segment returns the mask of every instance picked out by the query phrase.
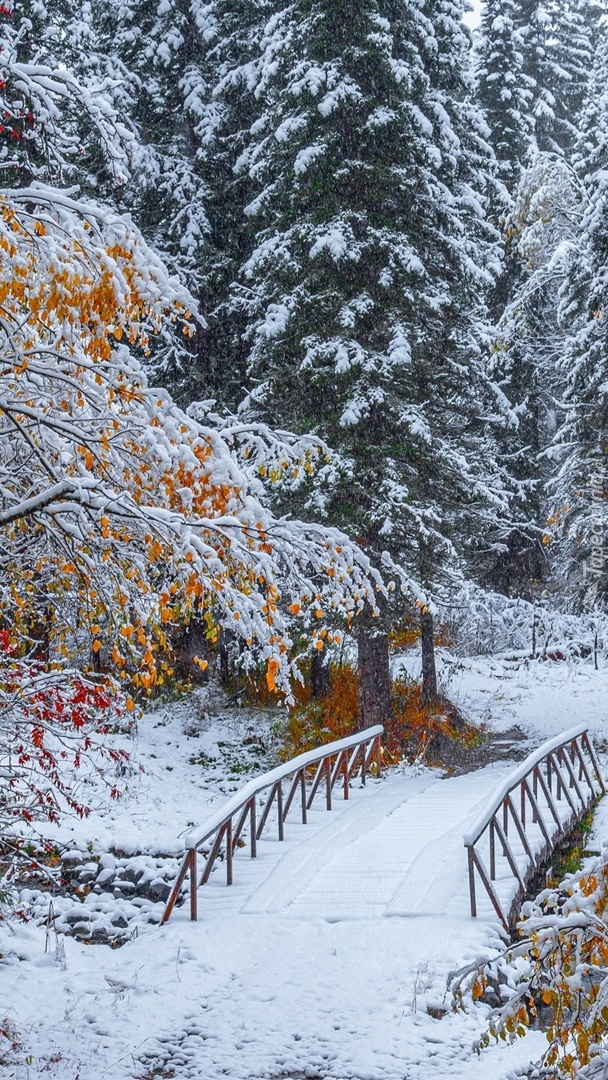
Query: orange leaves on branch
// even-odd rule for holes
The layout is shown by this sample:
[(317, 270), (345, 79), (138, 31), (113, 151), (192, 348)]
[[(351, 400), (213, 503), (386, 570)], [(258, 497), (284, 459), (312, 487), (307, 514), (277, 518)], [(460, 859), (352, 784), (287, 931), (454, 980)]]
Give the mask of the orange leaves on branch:
[[(0, 300), (7, 332), (0, 346), (0, 425), (7, 454), (0, 467), (6, 513), (0, 513), (0, 533), (15, 557), (7, 566), (14, 584), (4, 615), (22, 627), (37, 620), (52, 596), (53, 617), (48, 626), (50, 645), (66, 657), (72, 647), (100, 667), (99, 625), (103, 625), (103, 661), (144, 690), (163, 675), (155, 657), (169, 646), (174, 626), (209, 613), (208, 640), (215, 641), (219, 625), (230, 626), (248, 646), (274, 658), (267, 675), (272, 688), (288, 689), (292, 617), (351, 616), (367, 602), (373, 608), (380, 580), (363, 555), (340, 533), (313, 525), (274, 519), (261, 502), (258, 469), (267, 455), (270, 471), (288, 472), (295, 460), (317, 461), (321, 452), (311, 437), (280, 436), (257, 424), (248, 433), (236, 417), (205, 426), (179, 409), (164, 390), (150, 388), (139, 363), (129, 352), (127, 342), (145, 348), (164, 320), (188, 319), (188, 299), (129, 222), (64, 194), (37, 189), (17, 189), (0, 197)], [(35, 586), (25, 580), (29, 558), (35, 569)], [(27, 536), (27, 558), (20, 556)]]
[[(557, 888), (548, 888), (524, 905), (524, 917), (519, 925), (520, 938), (506, 952), (474, 972), (467, 988), (474, 1000), (478, 997), (476, 987), (481, 979), (498, 978), (508, 993), (506, 1001), (491, 1013), (489, 1028), (478, 1045), (487, 1046), (491, 1038), (506, 1039), (523, 1035), (539, 1015), (541, 1007), (550, 1010), (550, 1020), (545, 1028), (548, 1047), (541, 1061), (541, 1069), (572, 1078), (584, 1075), (603, 1075), (605, 1070), (605, 1038), (608, 1021), (608, 924), (603, 916), (608, 896), (608, 855), (605, 850), (589, 868), (567, 875)], [(454, 993), (458, 1001), (464, 1001), (462, 989), (467, 977), (458, 980)]]
[(276, 678), (280, 669), (280, 663), (276, 658), (271, 658), (268, 662), (266, 674), (266, 682), (268, 690), (272, 693), (277, 690)]

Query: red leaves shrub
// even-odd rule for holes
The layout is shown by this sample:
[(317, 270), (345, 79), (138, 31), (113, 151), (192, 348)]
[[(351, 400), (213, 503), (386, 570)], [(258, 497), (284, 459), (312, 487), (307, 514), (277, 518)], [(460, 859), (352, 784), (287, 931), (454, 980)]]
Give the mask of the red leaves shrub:
[(0, 630), (0, 830), (6, 833), (8, 826), (44, 820), (57, 821), (61, 812), (67, 810), (84, 817), (89, 809), (75, 791), (74, 773), (86, 764), (106, 783), (112, 797), (120, 795), (118, 789), (106, 771), (110, 763), (117, 765), (128, 758), (127, 752), (103, 745), (103, 738), (124, 713), (123, 702), (109, 680), (90, 681), (75, 671), (49, 670), (41, 662), (27, 658), (20, 658), (7, 630)]

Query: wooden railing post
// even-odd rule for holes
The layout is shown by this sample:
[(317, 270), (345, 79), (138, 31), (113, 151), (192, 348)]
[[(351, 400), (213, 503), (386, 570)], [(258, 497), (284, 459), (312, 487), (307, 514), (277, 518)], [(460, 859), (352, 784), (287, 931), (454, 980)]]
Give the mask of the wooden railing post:
[(256, 821), (257, 814), (256, 801), (255, 797), (251, 800), (250, 813), (250, 852), (251, 858), (257, 858), (257, 844)]
[(471, 915), (476, 918), (477, 912), (475, 886), (475, 875), (473, 851), (473, 846), (468, 847), (468, 869), (469, 881), (470, 905)]
[(283, 792), (282, 783), (280, 780), (277, 785), (277, 803), (278, 825), (278, 835), (279, 841), (284, 841), (284, 827), (283, 804)]
[(197, 855), (196, 850), (194, 847), (189, 854), (190, 893), (190, 917), (191, 921), (197, 921), (197, 890), (198, 886), (197, 877)]
[(230, 819), (226, 824), (226, 834), (225, 838), (226, 844), (226, 884), (230, 887), (233, 883), (233, 826), (232, 819)]

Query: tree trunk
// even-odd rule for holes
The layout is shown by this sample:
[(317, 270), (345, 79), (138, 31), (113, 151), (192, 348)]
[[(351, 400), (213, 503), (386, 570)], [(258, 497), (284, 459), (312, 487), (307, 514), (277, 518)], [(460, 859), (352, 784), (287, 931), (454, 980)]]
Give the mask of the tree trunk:
[(228, 645), (228, 632), (225, 628), (221, 628), (219, 635), (219, 673), (220, 681), (223, 686), (227, 686), (231, 676), (231, 669)]
[(180, 625), (173, 640), (176, 673), (179, 678), (191, 679), (197, 683), (207, 682), (208, 676), (193, 659), (196, 657), (201, 660), (210, 658), (210, 652), (207, 639), (206, 628), (202, 620), (193, 617), (188, 624)]
[(324, 662), (323, 652), (319, 650), (315, 650), (312, 655), (311, 660), (311, 670), (310, 674), (311, 688), (311, 698), (315, 701), (329, 696), (331, 685), (330, 668), (329, 663)]
[(422, 704), (427, 705), (435, 703), (438, 698), (437, 678), (435, 660), (434, 633), (433, 617), (430, 611), (426, 610), (421, 613), (421, 641), (422, 663)]
[(359, 680), (358, 703), (358, 720), (359, 730), (378, 724), (385, 724), (391, 722), (393, 718), (390, 691), (390, 675), (388, 637), (387, 633), (373, 637), (363, 631), (358, 634), (358, 670)]

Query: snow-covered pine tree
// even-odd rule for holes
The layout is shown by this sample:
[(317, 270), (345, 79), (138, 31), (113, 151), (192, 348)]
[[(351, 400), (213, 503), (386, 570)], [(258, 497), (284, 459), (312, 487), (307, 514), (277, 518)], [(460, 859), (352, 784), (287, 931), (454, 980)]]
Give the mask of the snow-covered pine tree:
[(534, 139), (537, 150), (567, 155), (571, 151), (576, 137), (576, 113), (581, 104), (594, 50), (594, 38), (599, 8), (582, 0), (516, 0), (516, 27), (522, 41), (523, 74), (532, 91), (532, 113), (534, 125)]
[(264, 25), (265, 2), (258, 0), (164, 0), (159, 4), (146, 0), (92, 0), (89, 31), (95, 66), (118, 75), (117, 97), (138, 133), (141, 148), (130, 194), (130, 207), (144, 233), (198, 297), (208, 325), (192, 342), (169, 340), (151, 361), (155, 372), (184, 403), (212, 395), (232, 406), (242, 397), (245, 374), (242, 322), (234, 310), (228, 319), (224, 306), (231, 284), (250, 247), (247, 224), (243, 210), (249, 199), (247, 174), (235, 174), (234, 167), (243, 146), (243, 132), (247, 132), (258, 114), (249, 67), (258, 54), (259, 27)]
[[(80, 70), (90, 71), (110, 85), (114, 102), (137, 133), (137, 150), (125, 202), (115, 193), (120, 210), (128, 207), (146, 237), (202, 301), (202, 310), (208, 310), (203, 263), (209, 256), (209, 223), (206, 211), (207, 192), (198, 157), (194, 118), (188, 105), (205, 95), (201, 87), (204, 50), (192, 5), (185, 0), (163, 0), (162, 4), (147, 0), (92, 0), (83, 16), (82, 4), (73, 5), (71, 37), (80, 44), (75, 62)], [(190, 400), (201, 389), (198, 374), (207, 339), (201, 330), (189, 343), (165, 330), (161, 347), (155, 349), (150, 361), (154, 376), (163, 380), (182, 400)]]
[(573, 249), (579, 238), (582, 210), (582, 188), (572, 167), (560, 156), (539, 153), (523, 175), (508, 222), (512, 264), (525, 269), (514, 285), (496, 329), (492, 369), (514, 407), (518, 423), (501, 431), (499, 443), (520, 488), (507, 552), (497, 560), (490, 576), (492, 586), (509, 595), (523, 595), (533, 599), (538, 584), (546, 582), (548, 571), (542, 537), (548, 512), (545, 485), (553, 469), (546, 453), (556, 433), (556, 405), (563, 391), (564, 329), (559, 318), (560, 296)]
[(559, 81), (555, 91), (558, 107), (557, 116), (559, 124), (558, 138), (565, 155), (570, 158), (578, 142), (580, 113), (587, 93), (596, 51), (599, 22), (604, 9), (601, 3), (593, 0), (553, 0), (553, 32), (555, 39), (555, 56), (559, 74)]
[(199, 157), (207, 191), (207, 213), (210, 226), (210, 253), (206, 258), (208, 283), (208, 313), (209, 331), (206, 346), (206, 393), (211, 392), (230, 407), (236, 407), (241, 400), (247, 384), (246, 312), (231, 305), (231, 289), (243, 263), (253, 248), (253, 234), (245, 210), (254, 194), (254, 186), (246, 170), (236, 167), (248, 143), (250, 130), (260, 116), (260, 107), (255, 95), (261, 52), (260, 42), (271, 0), (210, 0), (205, 5), (196, 0), (199, 31), (204, 44), (204, 69), (208, 95), (197, 104), (188, 99), (188, 108), (196, 119), (195, 130)]
[(522, 44), (523, 57), (522, 72), (527, 84), (532, 90), (531, 110), (533, 122), (533, 135), (536, 148), (543, 151), (559, 152), (561, 148), (560, 142), (556, 140), (559, 108), (556, 98), (556, 92), (561, 76), (557, 63), (556, 42), (551, 36), (552, 20), (547, 4), (538, 0), (518, 0), (518, 16), (516, 25)]
[[(449, 24), (440, 40), (433, 16), (449, 14), (445, 3), (423, 11), (415, 2), (367, 0), (354, 6), (345, 0), (296, 0), (268, 20), (257, 92), (264, 109), (242, 162), (259, 188), (247, 211), (257, 229), (257, 246), (245, 266), (237, 302), (248, 306), (251, 342), (250, 371), (256, 386), (245, 405), (250, 414), (321, 435), (338, 451), (319, 485), (308, 492), (306, 510), (343, 526), (380, 563), (384, 552), (425, 612), (434, 594), (462, 571), (462, 555), (493, 548), (506, 502), (485, 420), (500, 410), (484, 372), (482, 357), (483, 295), (496, 264), (495, 237), (486, 224), (468, 153), (486, 154), (476, 121), (464, 142), (463, 129), (472, 122), (462, 50), (456, 63), (444, 50), (447, 41), (458, 42), (458, 4), (451, 7)], [(386, 634), (389, 612), (379, 633), (370, 624), (360, 627), (362, 709), (368, 720), (384, 720), (389, 712)], [(432, 671), (427, 670), (426, 689), (433, 693)]]
[(531, 124), (530, 108), (532, 97), (532, 88), (529, 77), (523, 73), (523, 41), (516, 26), (515, 11), (516, 0), (485, 0), (478, 39), (477, 76), (479, 101), (485, 113), (490, 131), (490, 141), (497, 159), (499, 175), (509, 193), (513, 193), (517, 186), (530, 148)]
[[(545, 455), (555, 433), (555, 403), (562, 391), (563, 330), (558, 319), (559, 300), (571, 243), (576, 242), (581, 216), (581, 188), (569, 163), (576, 130), (576, 111), (589, 70), (594, 7), (579, 0), (550, 0), (545, 4), (516, 0), (506, 6), (512, 16), (509, 41), (517, 44), (519, 55), (519, 86), (529, 95), (529, 149), (511, 162), (519, 174), (519, 183), (511, 188), (511, 206), (505, 220), (506, 270), (492, 299), (497, 323), (493, 370), (514, 405), (519, 423), (504, 429), (499, 443), (519, 486), (518, 510), (505, 554), (495, 564), (490, 575), (491, 584), (505, 592), (533, 596), (539, 582), (546, 581), (548, 567), (540, 540), (547, 513), (544, 485), (552, 470)], [(497, 80), (491, 92), (499, 91), (501, 83)], [(494, 25), (503, 28), (501, 14)], [(487, 6), (483, 26), (491, 14)]]
[(551, 488), (554, 508), (551, 518), (552, 532), (559, 538), (558, 563), (565, 577), (584, 604), (593, 608), (605, 605), (607, 594), (605, 536), (605, 507), (608, 461), (608, 77), (608, 37), (603, 27), (587, 98), (583, 109), (577, 159), (577, 170), (584, 188), (586, 198), (580, 238), (572, 257), (562, 297), (561, 318), (568, 330), (561, 370), (565, 385), (563, 422), (556, 439), (555, 454), (560, 466)]

